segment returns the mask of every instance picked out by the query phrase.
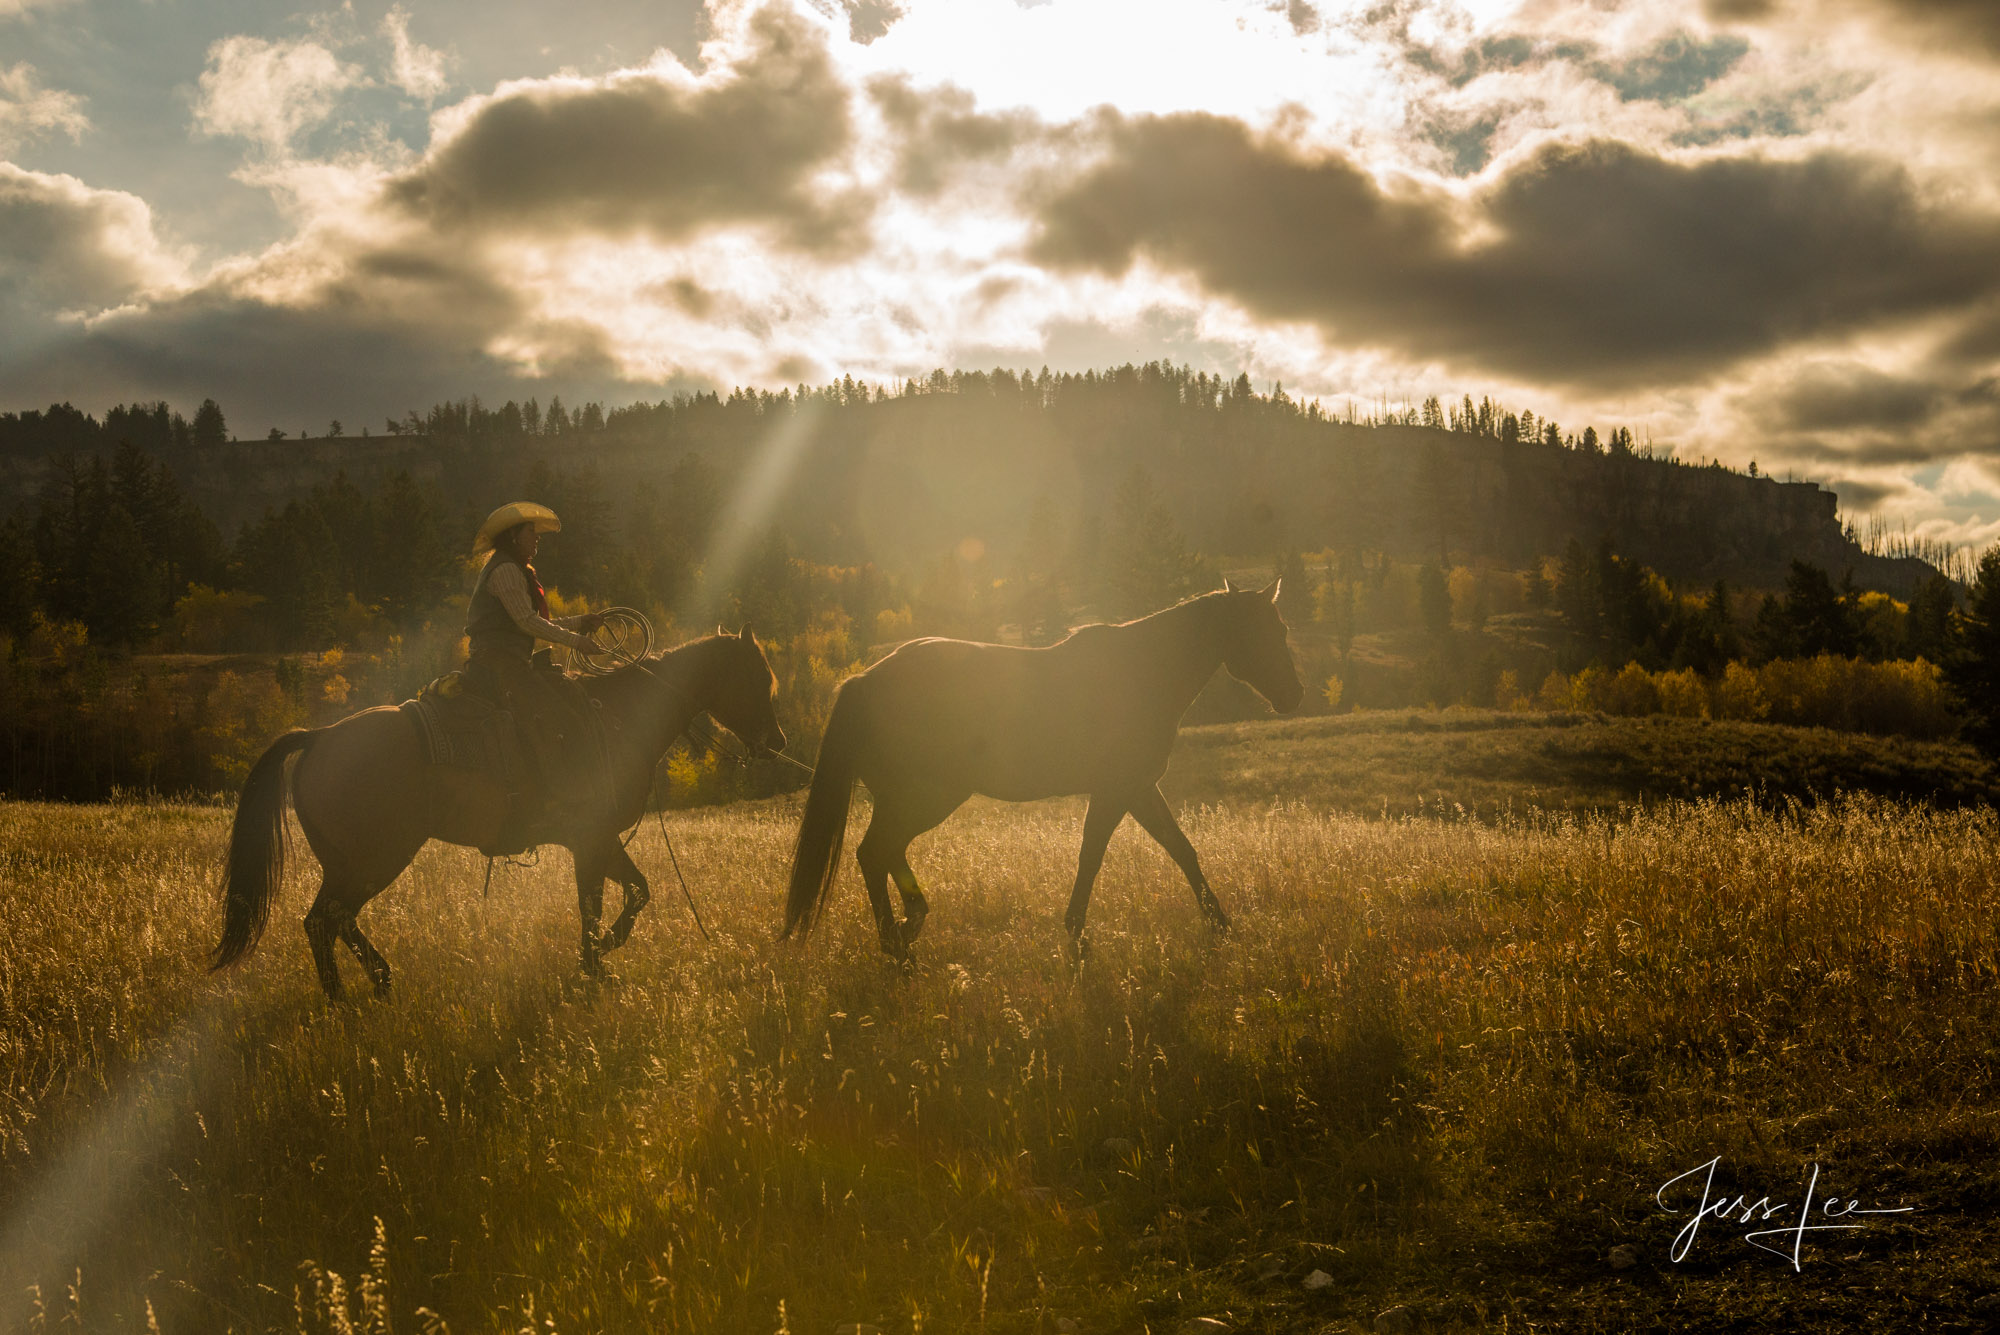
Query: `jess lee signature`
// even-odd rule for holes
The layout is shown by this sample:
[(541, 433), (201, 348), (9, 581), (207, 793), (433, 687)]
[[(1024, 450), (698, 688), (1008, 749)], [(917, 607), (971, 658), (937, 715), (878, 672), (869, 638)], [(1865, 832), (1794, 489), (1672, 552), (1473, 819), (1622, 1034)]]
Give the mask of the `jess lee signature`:
[[(1857, 1198), (1842, 1202), (1838, 1194), (1819, 1201), (1819, 1219), (1813, 1213), (1820, 1166), (1813, 1164), (1804, 1199), (1793, 1216), (1789, 1214), (1794, 1208), (1790, 1202), (1773, 1202), (1767, 1194), (1753, 1202), (1741, 1193), (1733, 1198), (1713, 1196), (1713, 1180), (1720, 1160), (1718, 1156), (1664, 1183), (1655, 1194), (1656, 1203), (1669, 1214), (1683, 1213), (1665, 1199), (1672, 1188), (1687, 1182), (1686, 1194), (1692, 1195), (1692, 1179), (1700, 1177), (1700, 1200), (1691, 1219), (1676, 1236), (1669, 1257), (1679, 1263), (1692, 1248), (1704, 1219), (1733, 1220), (1739, 1223), (1761, 1223), (1788, 1216), (1792, 1221), (1784, 1226), (1745, 1233), (1744, 1240), (1755, 1247), (1790, 1260), (1796, 1272), (1800, 1267), (1800, 1254), (1806, 1234), (1827, 1231), (1855, 1231), (1868, 1227), (1866, 1222), (1821, 1222), (1821, 1220), (1848, 1220), (1855, 1216), (1909, 1213), (1916, 1207), (1862, 1208)], [(1790, 1239), (1788, 1248), (1763, 1239)]]

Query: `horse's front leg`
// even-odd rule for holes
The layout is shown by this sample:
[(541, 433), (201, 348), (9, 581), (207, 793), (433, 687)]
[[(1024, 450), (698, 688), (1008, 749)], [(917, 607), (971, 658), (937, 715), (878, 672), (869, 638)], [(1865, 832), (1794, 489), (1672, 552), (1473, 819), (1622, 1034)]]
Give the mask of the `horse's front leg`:
[(620, 913), (604, 936), (602, 949), (607, 952), (625, 944), (640, 913), (650, 900), (650, 890), (647, 880), (630, 858), (626, 848), (617, 846), (607, 869), (609, 876), (622, 886), (623, 900)]
[(1131, 814), (1162, 847), (1182, 871), (1195, 897), (1198, 907), (1211, 926), (1218, 931), (1226, 931), (1231, 923), (1200, 867), (1198, 856), (1156, 785), (1136, 797), (1131, 805)]
[(1073, 945), (1081, 955), (1083, 948), (1083, 936), (1091, 893), (1110, 839), (1127, 812), (1126, 803), (1108, 794), (1093, 794), (1087, 811), (1076, 876), (1065, 920)]
[(605, 948), (599, 931), (603, 902), (603, 888), (609, 859), (603, 847), (587, 845), (572, 851), (577, 883), (581, 933), (581, 968), (586, 975), (602, 974), (601, 956)]

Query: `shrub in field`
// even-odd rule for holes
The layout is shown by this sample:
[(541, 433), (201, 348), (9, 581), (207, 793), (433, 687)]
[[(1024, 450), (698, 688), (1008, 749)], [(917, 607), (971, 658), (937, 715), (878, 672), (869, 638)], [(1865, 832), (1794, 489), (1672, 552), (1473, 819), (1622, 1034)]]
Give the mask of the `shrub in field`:
[(1832, 654), (1811, 658), (1773, 660), (1757, 668), (1731, 661), (1720, 676), (1706, 682), (1690, 668), (1650, 674), (1634, 661), (1614, 673), (1594, 663), (1571, 678), (1552, 671), (1535, 698), (1540, 708), (1590, 710), (1629, 717), (1656, 714), (1778, 723), (1924, 738), (1951, 737), (1958, 723), (1939, 667), (1922, 659), (1876, 663)]
[(274, 677), (258, 674), (248, 678), (227, 670), (219, 675), (206, 703), (206, 721), (202, 733), (211, 745), (213, 762), (226, 785), (240, 788), (254, 762), (277, 734), (305, 722), (305, 707), (290, 695)]
[(1570, 681), (1567, 675), (1558, 670), (1551, 670), (1540, 686), (1534, 698), (1536, 706), (1550, 713), (1573, 708)]
[(1709, 714), (1709, 695), (1699, 675), (1690, 667), (1658, 674), (1653, 681), (1657, 692), (1660, 712), (1679, 717), (1703, 717)]
[(1770, 705), (1756, 672), (1740, 662), (1731, 661), (1711, 687), (1711, 709), (1716, 718), (1740, 721), (1760, 721), (1768, 714)]
[(1922, 737), (1949, 736), (1955, 726), (1939, 668), (1923, 660), (1877, 663), (1831, 655), (1820, 655), (1812, 659), (1774, 660), (1757, 670), (1760, 687), (1770, 703), (1768, 718), (1775, 722)]

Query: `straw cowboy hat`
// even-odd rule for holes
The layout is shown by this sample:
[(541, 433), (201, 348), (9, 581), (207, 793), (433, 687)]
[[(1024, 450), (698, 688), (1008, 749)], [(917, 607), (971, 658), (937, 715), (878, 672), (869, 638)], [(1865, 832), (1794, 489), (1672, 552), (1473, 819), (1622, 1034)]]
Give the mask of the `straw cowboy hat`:
[(532, 523), (538, 533), (560, 532), (561, 522), (555, 513), (547, 507), (533, 502), (514, 502), (502, 506), (491, 513), (478, 530), (472, 553), (476, 557), (491, 551), (502, 534), (524, 523)]

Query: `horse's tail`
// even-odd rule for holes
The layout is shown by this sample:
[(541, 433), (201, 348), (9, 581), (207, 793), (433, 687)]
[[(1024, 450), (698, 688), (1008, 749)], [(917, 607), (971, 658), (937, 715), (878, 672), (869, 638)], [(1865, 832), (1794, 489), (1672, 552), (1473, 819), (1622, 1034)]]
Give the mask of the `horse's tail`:
[(286, 763), (292, 754), (303, 750), (317, 736), (319, 729), (293, 729), (275, 740), (251, 768), (236, 809), (222, 885), (225, 907), (224, 931), (212, 955), (211, 970), (219, 970), (235, 962), (256, 944), (266, 926), (269, 904), (282, 877), (286, 839), (285, 815), (288, 793)]
[(786, 923), (780, 939), (789, 938), (795, 930), (809, 930), (825, 901), (838, 874), (855, 777), (855, 757), (861, 725), (860, 699), (849, 681), (839, 690), (820, 749), (795, 848), (786, 912)]

